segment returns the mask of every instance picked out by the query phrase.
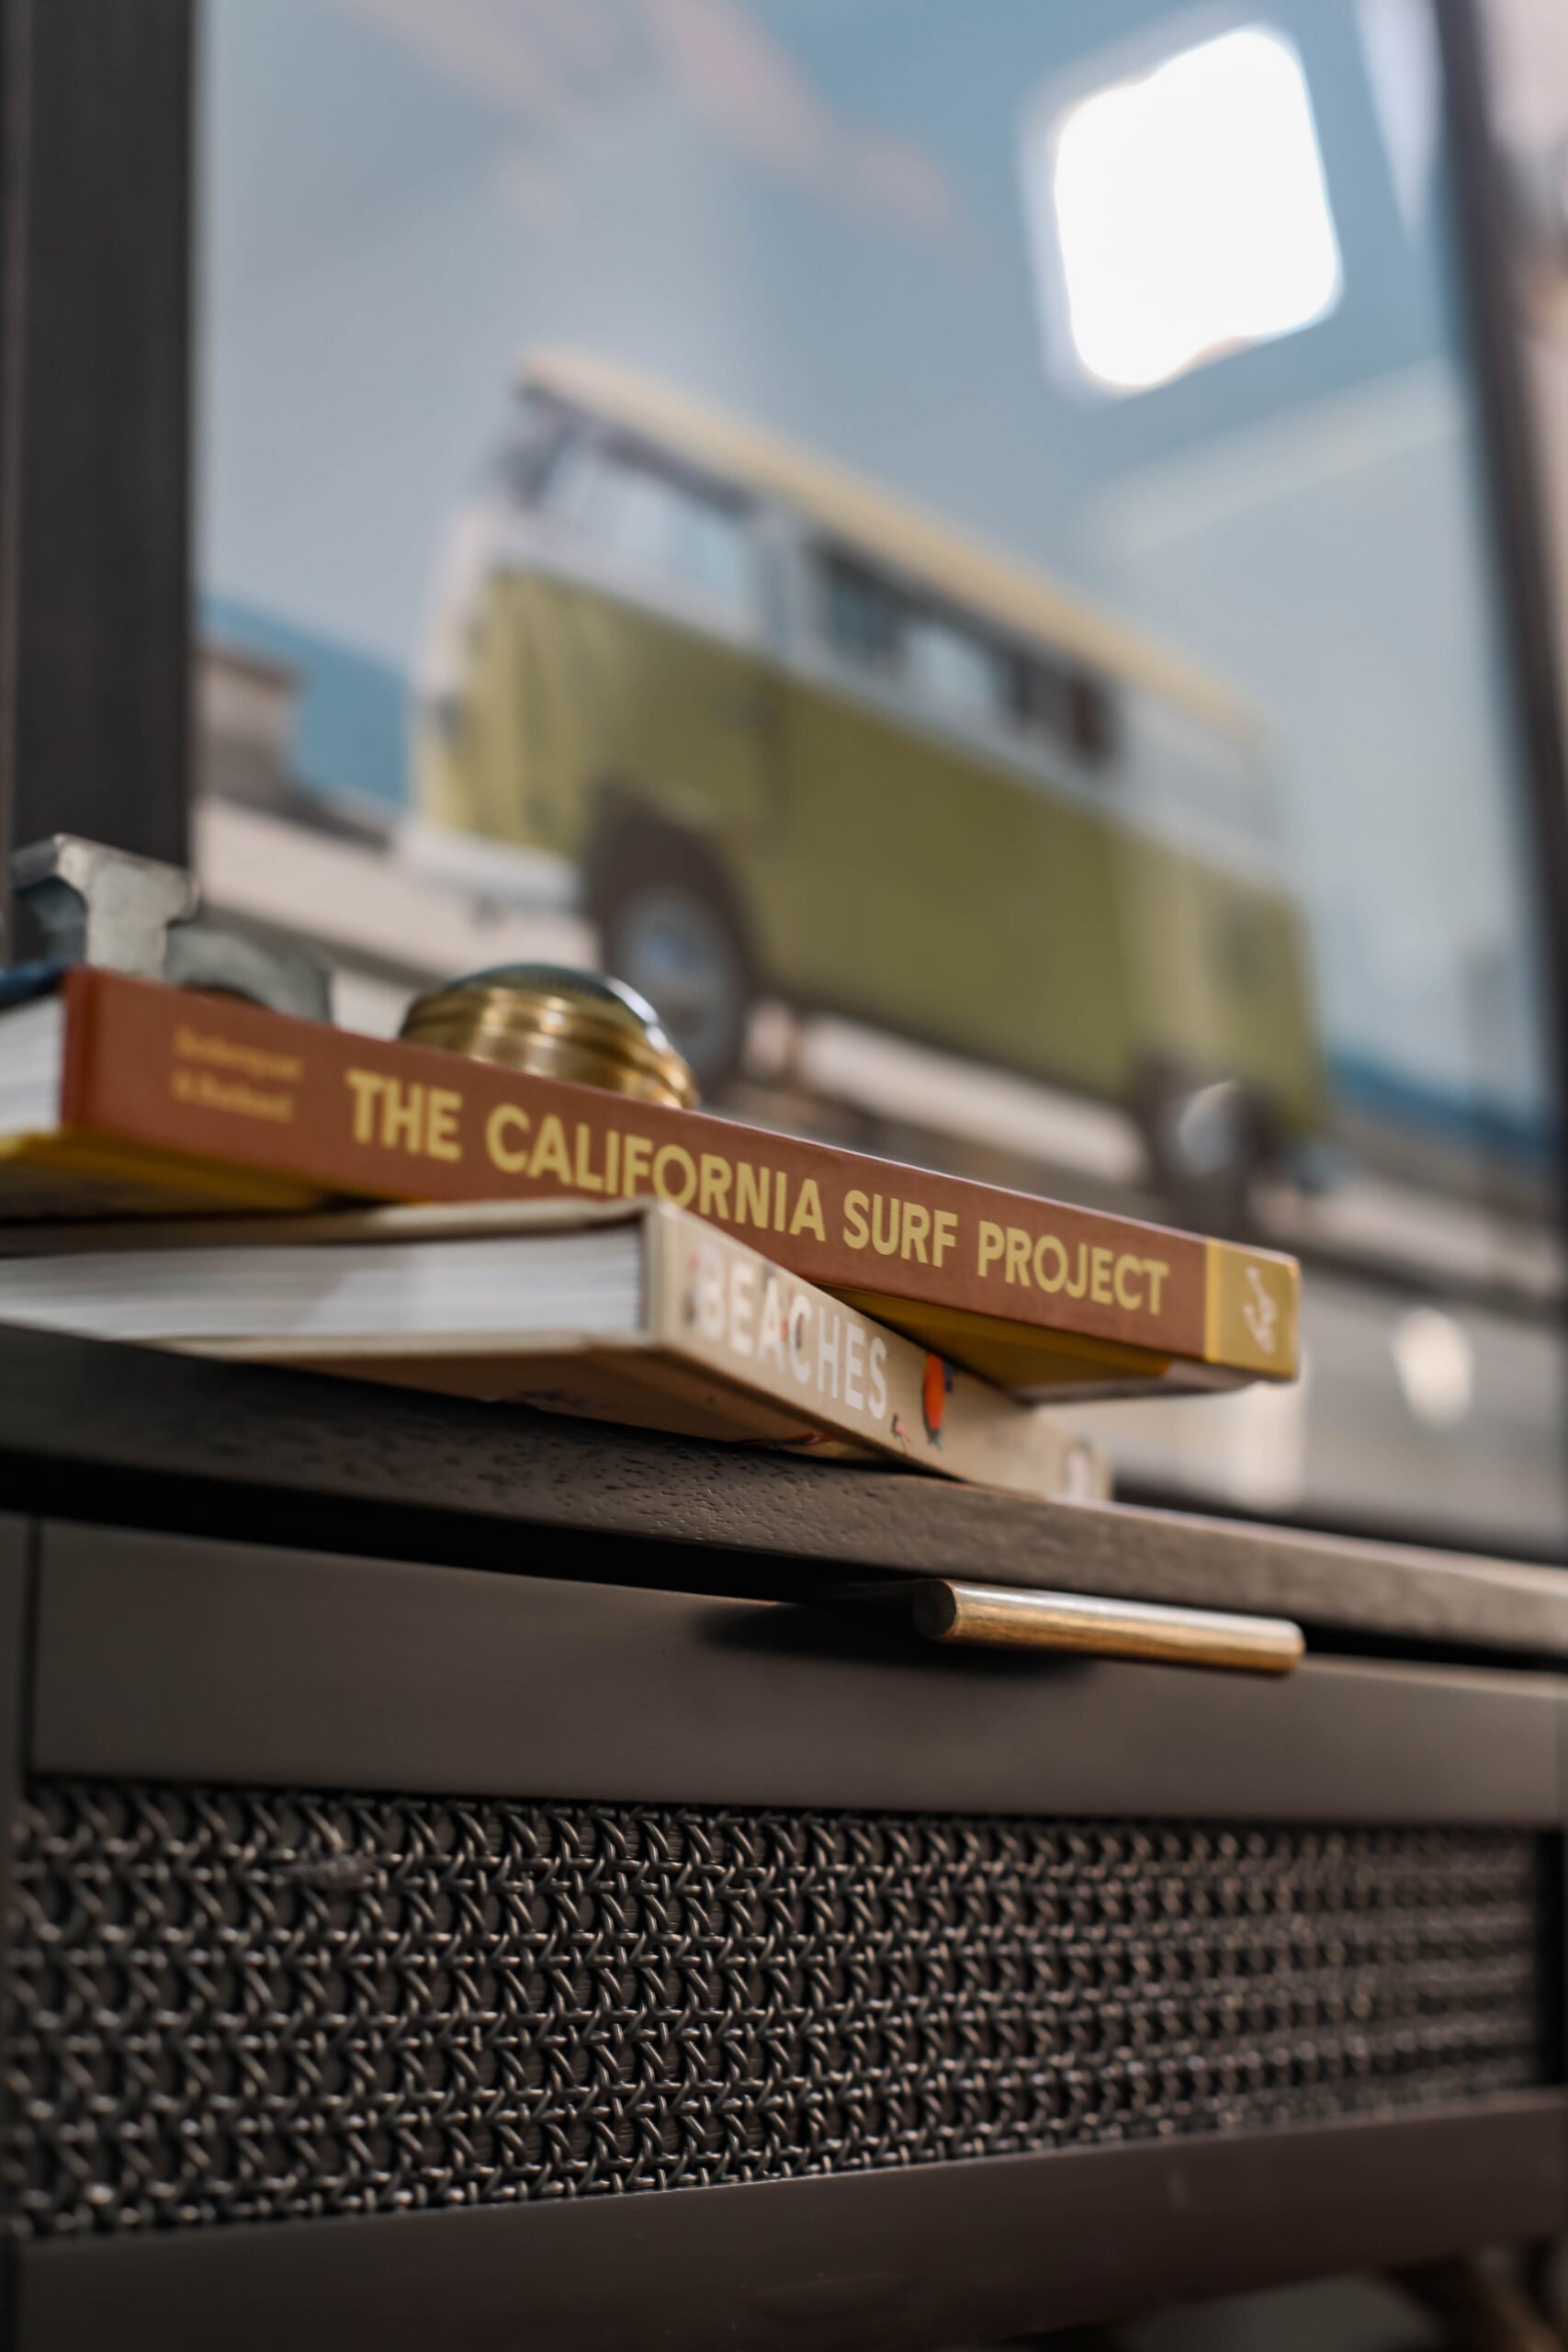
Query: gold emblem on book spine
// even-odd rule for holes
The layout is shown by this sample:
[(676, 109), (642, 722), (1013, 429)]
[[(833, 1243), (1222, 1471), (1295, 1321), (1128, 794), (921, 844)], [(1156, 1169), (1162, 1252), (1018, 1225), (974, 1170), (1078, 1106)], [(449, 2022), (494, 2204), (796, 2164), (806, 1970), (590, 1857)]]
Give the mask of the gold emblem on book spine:
[(693, 1108), (699, 1095), (691, 1069), (665, 1034), (652, 1007), (634, 989), (599, 975), (545, 964), (521, 964), (484, 969), (423, 993), (409, 1007), (400, 1034), (405, 1042), (445, 1048), (514, 1070), (601, 1087), (651, 1103), (676, 1108)]

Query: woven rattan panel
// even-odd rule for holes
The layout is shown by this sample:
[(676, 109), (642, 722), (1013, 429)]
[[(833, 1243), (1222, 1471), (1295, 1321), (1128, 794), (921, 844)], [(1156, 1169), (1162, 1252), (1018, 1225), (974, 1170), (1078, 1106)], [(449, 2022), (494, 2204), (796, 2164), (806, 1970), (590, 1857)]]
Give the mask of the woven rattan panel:
[(23, 1809), (6, 2062), (10, 2075), (6, 2199), (38, 2233), (379, 2211), (746, 2181), (1324, 2119), (1476, 2098), (1543, 2079), (1542, 1859), (1529, 1834), (925, 1818), (51, 1784)]

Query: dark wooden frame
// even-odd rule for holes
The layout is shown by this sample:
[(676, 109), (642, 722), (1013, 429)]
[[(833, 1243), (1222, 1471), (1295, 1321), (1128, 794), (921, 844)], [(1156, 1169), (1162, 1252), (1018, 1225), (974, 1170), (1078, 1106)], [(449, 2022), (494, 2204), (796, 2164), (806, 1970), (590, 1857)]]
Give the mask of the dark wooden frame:
[[(1505, 658), (1512, 667), (1528, 795), (1525, 817), (1539, 854), (1529, 861), (1544, 959), (1550, 1042), (1554, 1050), (1559, 1120), (1568, 1119), (1568, 684), (1559, 671), (1554, 608), (1568, 586), (1557, 574), (1543, 522), (1542, 476), (1515, 300), (1516, 248), (1509, 232), (1507, 189), (1492, 128), (1489, 61), (1481, 17), (1485, 0), (1433, 0), (1442, 55), (1444, 114), (1454, 209), (1453, 228), (1480, 406), (1497, 591), (1505, 626)], [(1560, 1214), (1568, 1225), (1568, 1154), (1560, 1146), (1557, 1161)]]
[(192, 106), (193, 0), (0, 0), (0, 845), (66, 829), (183, 863), (187, 844), (190, 639)]

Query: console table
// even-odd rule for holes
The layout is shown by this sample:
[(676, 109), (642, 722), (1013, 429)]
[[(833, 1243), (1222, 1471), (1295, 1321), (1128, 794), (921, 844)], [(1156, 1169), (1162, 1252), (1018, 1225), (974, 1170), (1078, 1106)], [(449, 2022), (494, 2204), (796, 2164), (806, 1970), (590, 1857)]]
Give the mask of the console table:
[[(16, 1830), (3, 1856), (0, 2334), (26, 2352), (89, 2346), (397, 2352), (432, 2346), (937, 2347), (1118, 2316), (1173, 2301), (1548, 2236), (1568, 2225), (1562, 1954), (1568, 1577), (1540, 1569), (1109, 1507), (1033, 1505), (893, 1473), (806, 1464), (359, 1386), (0, 1329), (0, 1805)], [(835, 1598), (942, 1574), (1292, 1616), (1308, 1631), (1308, 1660), (1286, 1679), (922, 1645), (901, 1612)]]

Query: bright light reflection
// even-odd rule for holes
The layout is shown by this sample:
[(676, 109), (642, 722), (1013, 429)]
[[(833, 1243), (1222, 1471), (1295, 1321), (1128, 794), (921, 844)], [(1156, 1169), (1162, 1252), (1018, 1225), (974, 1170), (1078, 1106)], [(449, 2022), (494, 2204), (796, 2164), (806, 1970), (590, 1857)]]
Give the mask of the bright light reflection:
[(1450, 1427), (1466, 1418), (1472, 1407), (1475, 1379), (1474, 1350), (1467, 1332), (1453, 1317), (1436, 1308), (1415, 1308), (1402, 1316), (1392, 1332), (1390, 1343), (1400, 1382), (1412, 1415), (1434, 1428)]
[(1085, 371), (1116, 390), (1145, 390), (1229, 351), (1293, 332), (1325, 315), (1340, 296), (1340, 261), (1305, 78), (1293, 46), (1272, 31), (1249, 26), (1180, 53), (1142, 79), (1111, 86), (1075, 105), (1056, 128), (1053, 194), (1073, 343)]

